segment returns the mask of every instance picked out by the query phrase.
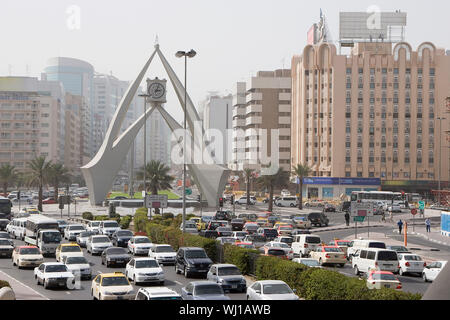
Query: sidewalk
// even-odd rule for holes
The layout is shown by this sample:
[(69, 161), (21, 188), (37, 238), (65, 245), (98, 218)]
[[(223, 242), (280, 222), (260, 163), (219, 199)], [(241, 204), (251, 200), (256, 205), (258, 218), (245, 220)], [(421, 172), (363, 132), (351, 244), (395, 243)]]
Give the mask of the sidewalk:
[(449, 246), (450, 248), (450, 237), (445, 236), (441, 234), (440, 230), (440, 226), (439, 228), (431, 228), (431, 232), (429, 233), (428, 233), (424, 230), (422, 230), (426, 228), (417, 228), (415, 229), (419, 231), (414, 232), (412, 231), (407, 233), (417, 235), (429, 241), (443, 245)]
[(7, 281), (10, 285), (15, 294), (16, 300), (49, 300), (49, 299), (28, 286), (22, 283), (11, 277), (2, 271), (0, 271), (0, 279)]

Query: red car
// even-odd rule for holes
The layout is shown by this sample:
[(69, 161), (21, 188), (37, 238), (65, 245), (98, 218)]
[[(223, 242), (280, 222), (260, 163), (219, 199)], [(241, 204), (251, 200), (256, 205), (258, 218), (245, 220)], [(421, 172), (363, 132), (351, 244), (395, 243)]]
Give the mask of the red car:
[(56, 199), (51, 198), (47, 198), (43, 200), (42, 203), (45, 204), (55, 204), (58, 203), (54, 200)]

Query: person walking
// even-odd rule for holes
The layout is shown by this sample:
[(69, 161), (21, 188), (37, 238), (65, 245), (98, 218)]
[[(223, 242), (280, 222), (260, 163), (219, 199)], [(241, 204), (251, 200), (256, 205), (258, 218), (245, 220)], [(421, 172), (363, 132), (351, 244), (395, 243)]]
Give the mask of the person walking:
[(350, 218), (349, 212), (347, 211), (346, 210), (345, 216), (346, 226), (349, 226)]
[(403, 233), (402, 232), (403, 223), (401, 219), (397, 222), (397, 223), (399, 230), (399, 234)]
[(426, 232), (429, 233), (431, 232), (431, 222), (429, 218), (428, 217), (425, 221), (426, 227)]
[(383, 211), (382, 210), (382, 215), (381, 220), (382, 222), (386, 222), (385, 216), (385, 212)]

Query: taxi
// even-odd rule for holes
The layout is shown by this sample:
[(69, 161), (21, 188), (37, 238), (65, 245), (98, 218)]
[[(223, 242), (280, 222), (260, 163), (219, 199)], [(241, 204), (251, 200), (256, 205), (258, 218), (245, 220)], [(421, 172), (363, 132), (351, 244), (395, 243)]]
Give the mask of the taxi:
[(65, 256), (66, 257), (83, 256), (83, 253), (81, 247), (76, 243), (63, 243), (65, 244), (60, 244), (56, 249), (55, 254), (56, 260), (59, 262), (63, 262)]
[(188, 220), (191, 221), (192, 221), (196, 223), (198, 231), (200, 231), (206, 229), (206, 224), (207, 223), (203, 222), (201, 217), (192, 217)]
[(105, 273), (99, 274), (92, 280), (91, 291), (91, 295), (94, 300), (134, 300), (136, 294), (133, 287), (130, 283), (126, 276), (121, 272), (115, 272), (113, 273)]
[(24, 211), (29, 214), (31, 215), (32, 214), (40, 214), (40, 211), (35, 207), (29, 207), (24, 210)]
[(341, 249), (345, 254), (347, 254), (347, 250), (351, 241), (349, 240), (345, 240), (335, 239), (331, 241), (330, 240), (329, 245), (332, 246), (337, 247)]
[(347, 262), (347, 258), (345, 253), (340, 249), (336, 247), (332, 246), (318, 246), (316, 249), (310, 252), (310, 257), (318, 261), (321, 266), (325, 264), (330, 264), (337, 265), (340, 267), (344, 267), (345, 263)]
[(259, 217), (256, 221), (257, 224), (261, 227), (268, 226), (269, 222), (267, 218), (261, 217)]
[(402, 289), (402, 285), (401, 283), (395, 275), (391, 272), (386, 271), (370, 270), (367, 276), (367, 287), (370, 289), (381, 289), (382, 287), (395, 289), (396, 290), (400, 290)]

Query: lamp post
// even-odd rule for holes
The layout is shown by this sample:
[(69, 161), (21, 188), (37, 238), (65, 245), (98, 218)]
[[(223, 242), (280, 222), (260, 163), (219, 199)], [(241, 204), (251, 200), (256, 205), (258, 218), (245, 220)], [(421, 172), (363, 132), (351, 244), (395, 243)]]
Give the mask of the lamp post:
[(441, 158), (442, 148), (441, 144), (442, 132), (442, 120), (446, 120), (446, 118), (442, 117), (437, 117), (437, 120), (439, 120), (439, 150), (438, 154), (439, 158), (438, 179), (438, 203), (439, 207), (441, 203)]
[(179, 58), (184, 57), (185, 59), (185, 76), (184, 83), (185, 90), (184, 101), (184, 123), (183, 128), (184, 126), (183, 149), (183, 193), (182, 212), (182, 216), (183, 234), (185, 231), (186, 205), (186, 131), (187, 127), (186, 123), (187, 119), (187, 57), (192, 58), (197, 54), (192, 48), (189, 52), (185, 51), (177, 51), (175, 56)]
[[(147, 120), (146, 115), (147, 108), (146, 106), (147, 98), (151, 97), (150, 96), (149, 94), (139, 94), (139, 96), (144, 98), (144, 144), (144, 165), (143, 170), (144, 190), (144, 199), (143, 203), (145, 207), (146, 199), (146, 194), (147, 196), (146, 187), (146, 124)], [(149, 215), (148, 212), (148, 207), (147, 210), (147, 216)]]

